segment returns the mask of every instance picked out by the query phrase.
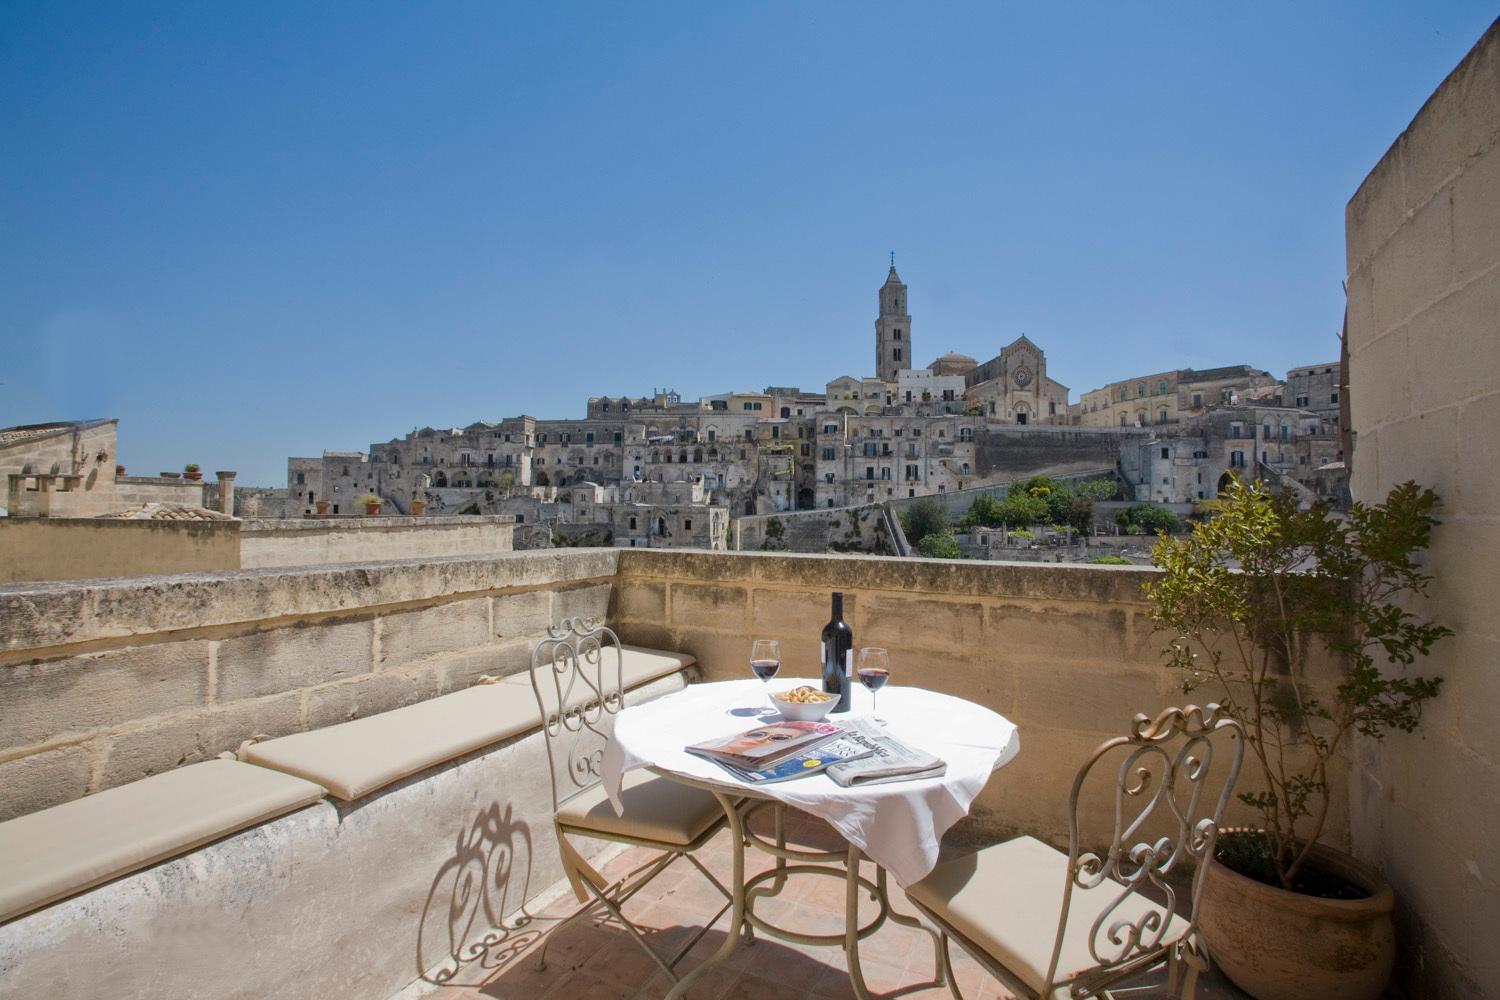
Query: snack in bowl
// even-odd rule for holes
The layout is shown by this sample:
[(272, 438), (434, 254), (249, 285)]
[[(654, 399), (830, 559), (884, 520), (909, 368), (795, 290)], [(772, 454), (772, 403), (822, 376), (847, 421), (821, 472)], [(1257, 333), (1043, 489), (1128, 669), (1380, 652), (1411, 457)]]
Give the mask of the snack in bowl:
[(772, 702), (787, 720), (808, 722), (823, 720), (839, 699), (807, 684), (792, 689), (771, 694)]

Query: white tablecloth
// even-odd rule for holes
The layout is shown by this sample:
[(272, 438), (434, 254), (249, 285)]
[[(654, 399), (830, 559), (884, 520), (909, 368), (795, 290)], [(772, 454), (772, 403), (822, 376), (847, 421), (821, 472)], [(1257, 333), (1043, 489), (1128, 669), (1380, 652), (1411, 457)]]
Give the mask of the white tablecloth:
[[(893, 737), (943, 758), (949, 766), (943, 777), (843, 789), (824, 774), (754, 787), (754, 794), (770, 797), (823, 818), (904, 886), (922, 879), (936, 866), (941, 836), (964, 815), (995, 769), (1010, 761), (1019, 751), (1018, 729), (1004, 717), (971, 702), (918, 688), (888, 687), (879, 693), (878, 712)], [(616, 811), (621, 809), (619, 792), (625, 771), (648, 766), (732, 788), (749, 789), (714, 763), (684, 752), (684, 746), (743, 731), (773, 717), (762, 681), (752, 679), (695, 685), (620, 713), (603, 759), (603, 782)], [(828, 717), (832, 721), (870, 715), (871, 695), (857, 687), (852, 712)], [(783, 689), (811, 682), (805, 679), (772, 680), (771, 689)], [(767, 710), (765, 718), (731, 713), (751, 708)]]

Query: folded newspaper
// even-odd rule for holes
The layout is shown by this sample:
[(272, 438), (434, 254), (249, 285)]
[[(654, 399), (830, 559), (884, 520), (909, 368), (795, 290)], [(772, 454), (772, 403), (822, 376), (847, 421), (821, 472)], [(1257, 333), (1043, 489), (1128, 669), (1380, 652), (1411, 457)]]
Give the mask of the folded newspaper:
[(870, 753), (854, 759), (829, 765), (825, 771), (833, 781), (843, 787), (858, 786), (920, 779), (941, 776), (946, 772), (946, 762), (926, 752), (910, 747), (891, 737), (880, 727), (865, 720), (851, 720), (846, 726), (846, 738), (869, 747)]

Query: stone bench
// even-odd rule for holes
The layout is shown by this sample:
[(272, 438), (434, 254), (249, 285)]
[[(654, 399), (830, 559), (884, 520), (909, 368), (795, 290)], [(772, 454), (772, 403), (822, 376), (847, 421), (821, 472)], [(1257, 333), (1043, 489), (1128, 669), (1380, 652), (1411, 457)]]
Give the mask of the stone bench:
[[(433, 699), (346, 723), (247, 746), (240, 761), (220, 759), (179, 768), (0, 824), (0, 857), (6, 860), (0, 880), (0, 924), (304, 807), (330, 796), (349, 803), (411, 776), (538, 729), (541, 721), (528, 671)], [(623, 688), (628, 692), (694, 666), (691, 655), (621, 646)]]
[[(250, 745), (241, 753), (244, 761), (316, 782), (342, 801), (354, 801), (401, 779), (540, 727), (540, 718), (529, 672), (523, 672), (423, 702), (349, 722)], [(689, 655), (621, 645), (622, 689), (629, 691), (664, 676), (686, 670), (697, 662)], [(583, 704), (579, 695), (571, 708)], [(544, 685), (543, 698), (552, 693)]]
[(0, 923), (129, 873), (188, 852), (197, 847), (319, 801), (325, 794), (322, 786), (304, 779), (229, 760), (214, 760), (183, 767), (18, 818), (0, 824), (0, 858), (4, 858), (4, 876), (0, 878)]

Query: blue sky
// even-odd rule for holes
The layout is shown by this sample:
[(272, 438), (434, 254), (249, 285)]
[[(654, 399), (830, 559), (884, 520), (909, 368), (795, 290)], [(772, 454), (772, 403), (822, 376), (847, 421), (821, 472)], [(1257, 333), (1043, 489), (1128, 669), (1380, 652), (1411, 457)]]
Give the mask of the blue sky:
[(365, 446), (412, 430), (517, 415), (581, 417), (586, 396), (675, 388), (686, 396), (775, 384), (817, 388), (837, 374), (872, 374), (876, 293), (892, 248), (909, 291), (918, 363), (953, 349), (985, 359), (1023, 331), (1048, 352), (1049, 374), (1079, 393), (1115, 378), (1176, 367), (1248, 363), (1274, 371), (1335, 358), (1342, 303), (1344, 205), (1364, 176), (1496, 15), (1482, 3), (878, 4), (39, 4), (0, 2), (0, 425), (103, 416), (121, 417), (120, 459), (133, 471), (237, 468), (242, 483), (284, 485), (286, 456)]

